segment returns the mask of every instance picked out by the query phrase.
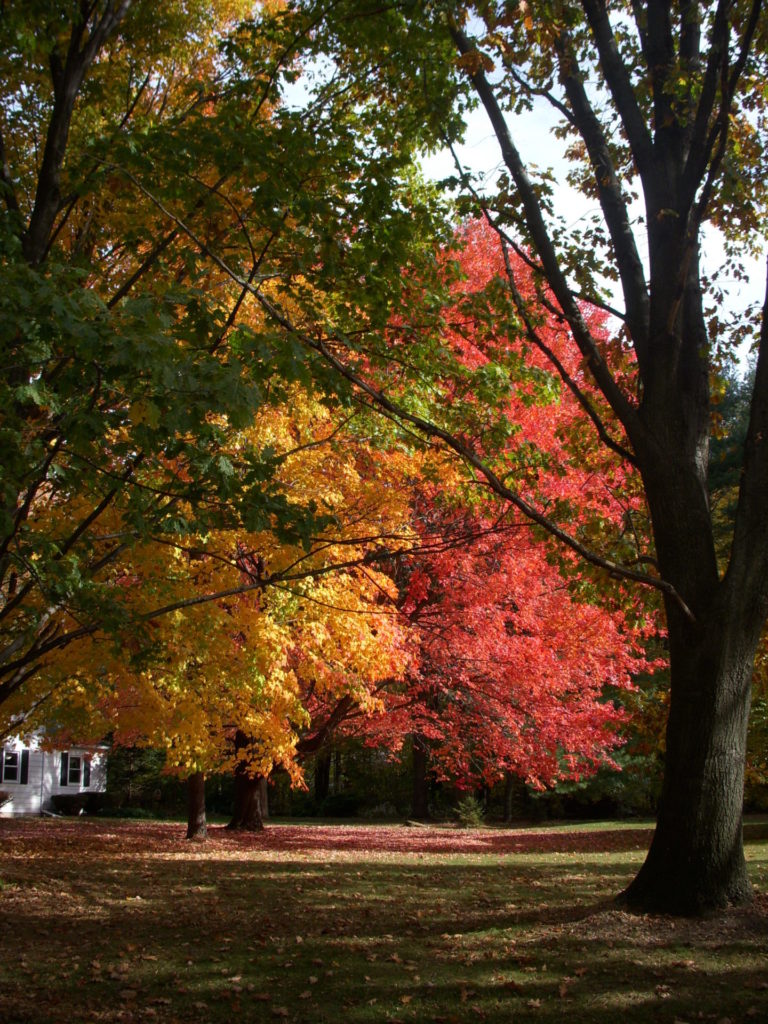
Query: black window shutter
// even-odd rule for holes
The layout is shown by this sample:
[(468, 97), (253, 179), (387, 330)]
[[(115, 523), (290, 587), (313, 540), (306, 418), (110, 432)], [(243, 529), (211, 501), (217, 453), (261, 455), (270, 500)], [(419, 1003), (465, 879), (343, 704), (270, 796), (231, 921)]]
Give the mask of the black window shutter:
[(20, 784), (24, 785), (28, 784), (29, 764), (29, 749), (23, 749), (21, 753), (20, 778), (19, 779)]
[(85, 757), (83, 760), (83, 783), (82, 781), (83, 788), (87, 788), (90, 786), (91, 764), (90, 757)]
[(68, 753), (61, 753), (60, 785), (65, 786), (68, 784), (68, 767), (69, 757)]
[(5, 748), (0, 748), (0, 781), (2, 783), (4, 775), (5, 753)]

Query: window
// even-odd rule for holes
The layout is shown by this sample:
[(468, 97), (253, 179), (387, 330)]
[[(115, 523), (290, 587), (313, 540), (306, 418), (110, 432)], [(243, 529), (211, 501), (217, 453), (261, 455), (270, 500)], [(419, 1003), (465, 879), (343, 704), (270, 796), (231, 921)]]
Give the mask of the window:
[(3, 777), (3, 781), (9, 781), (18, 782), (19, 768), (19, 756), (17, 751), (4, 751)]
[(90, 757), (78, 754), (62, 753), (61, 757), (60, 786), (74, 786), (80, 788), (82, 780), (82, 787), (87, 789), (90, 785)]
[(0, 781), (24, 785), (28, 784), (29, 756), (29, 750), (25, 749), (20, 751), (3, 749), (0, 761)]

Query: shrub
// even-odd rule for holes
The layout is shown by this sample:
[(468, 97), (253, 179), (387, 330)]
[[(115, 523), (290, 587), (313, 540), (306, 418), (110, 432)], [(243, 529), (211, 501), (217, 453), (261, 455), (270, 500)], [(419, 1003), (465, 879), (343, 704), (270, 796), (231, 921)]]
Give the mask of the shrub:
[(459, 801), (454, 812), (460, 826), (464, 828), (473, 828), (480, 827), (484, 824), (485, 812), (480, 802), (473, 795), (467, 795)]
[(51, 797), (51, 801), (54, 811), (66, 815), (78, 815), (84, 812), (89, 794), (85, 793), (77, 793), (73, 794), (56, 794)]

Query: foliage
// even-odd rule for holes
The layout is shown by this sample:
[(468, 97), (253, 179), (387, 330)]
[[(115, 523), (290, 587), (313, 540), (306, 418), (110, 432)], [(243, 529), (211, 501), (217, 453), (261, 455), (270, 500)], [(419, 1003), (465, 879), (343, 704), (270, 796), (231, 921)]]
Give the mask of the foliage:
[[(357, 107), (354, 93), (328, 98), (310, 114), (279, 103), (279, 91), (295, 78), (293, 26), (242, 20), (251, 6), (236, 2), (167, 4), (160, 15), (148, 5), (106, 0), (90, 7), (8, 4), (1, 23), (3, 172), (0, 247), (4, 284), (0, 305), (7, 371), (0, 383), (0, 432), (4, 454), (0, 487), (0, 621), (0, 702), (18, 698), (12, 713), (31, 711), (47, 692), (36, 678), (42, 669), (52, 690), (120, 643), (138, 666), (156, 644), (155, 626), (182, 575), (179, 557), (170, 584), (161, 570), (173, 563), (167, 547), (181, 552), (219, 534), (273, 532), (280, 542), (305, 549), (331, 521), (310, 494), (291, 493), (270, 445), (249, 432), (256, 417), (288, 406), (296, 380), (309, 390), (313, 370), (296, 340), (266, 313), (279, 295), (304, 328), (346, 309), (353, 295), (356, 314), (378, 322), (403, 285), (394, 271), (419, 255), (433, 197), (412, 189), (407, 168), (410, 145), (403, 131), (400, 147), (387, 145), (388, 128), (372, 147), (368, 111)], [(378, 261), (382, 270), (360, 290), (360, 272)], [(376, 229), (370, 209), (387, 210)], [(125, 582), (140, 578), (142, 598)], [(368, 230), (350, 232), (349, 225), (371, 222)]]
[[(334, 521), (331, 530), (315, 538), (309, 549), (281, 542), (279, 531), (243, 532), (238, 528), (188, 535), (183, 544), (134, 546), (130, 559), (123, 555), (120, 570), (128, 598), (142, 607), (163, 604), (170, 612), (152, 622), (153, 657), (144, 652), (143, 664), (127, 660), (121, 650), (82, 650), (74, 643), (56, 665), (64, 678), (38, 712), (51, 734), (112, 732), (116, 743), (165, 749), (166, 769), (186, 776), (194, 771), (221, 772), (245, 763), (251, 773), (267, 775), (278, 766), (300, 780), (296, 746), (301, 735), (320, 725), (342, 701), (360, 715), (377, 705), (376, 689), (401, 675), (408, 661), (407, 624), (392, 606), (396, 595), (390, 581), (367, 556), (382, 538), (393, 552), (410, 540), (405, 472), (414, 472), (414, 461), (403, 452), (377, 452), (357, 435), (348, 417), (339, 423), (323, 403), (295, 390), (288, 410), (264, 412), (243, 439), (273, 452), (276, 482), (298, 500), (312, 500)], [(233, 745), (237, 729), (248, 737), (247, 747)], [(219, 593), (217, 601), (198, 602), (199, 594)], [(51, 677), (41, 672), (38, 684), (50, 689)], [(379, 461), (376, 477), (369, 471), (374, 458)], [(233, 448), (240, 446), (242, 433), (231, 438)]]
[[(582, 567), (546, 548), (521, 518), (456, 480), (452, 497), (444, 494), (448, 474), (443, 467), (438, 484), (424, 483), (412, 509), (422, 547), (401, 568), (402, 612), (410, 618), (420, 653), (406, 685), (389, 696), (385, 716), (363, 727), (371, 738), (392, 747), (394, 736), (415, 732), (428, 739), (433, 773), (465, 785), (492, 783), (510, 771), (539, 788), (594, 772), (618, 744), (627, 718), (621, 707), (632, 704), (631, 676), (658, 665), (645, 657), (644, 646), (655, 630), (655, 621), (629, 593), (610, 606)], [(477, 220), (463, 225), (454, 257), (462, 276), (451, 285), (451, 305), (445, 308), (446, 340), (477, 372), (498, 358), (516, 366), (515, 385), (506, 395), (504, 410), (510, 430), (503, 448), (494, 458), (540, 503), (555, 507), (585, 536), (608, 539), (617, 534), (614, 551), (628, 550), (642, 539), (643, 510), (637, 499), (637, 479), (608, 451), (584, 444), (578, 434), (584, 412), (572, 394), (550, 373), (545, 356), (526, 351), (525, 339), (504, 330), (503, 314), (497, 317), (487, 290), (505, 269), (489, 225)], [(567, 336), (555, 321), (542, 318), (538, 329), (548, 348), (567, 364)], [(470, 415), (486, 414), (488, 407), (472, 390), (464, 399)], [(568, 369), (585, 387), (578, 364)], [(484, 434), (477, 448), (492, 444)]]
[(485, 814), (483, 807), (479, 800), (471, 794), (466, 794), (458, 803), (455, 809), (455, 816), (462, 828), (475, 828), (480, 827), (484, 824)]

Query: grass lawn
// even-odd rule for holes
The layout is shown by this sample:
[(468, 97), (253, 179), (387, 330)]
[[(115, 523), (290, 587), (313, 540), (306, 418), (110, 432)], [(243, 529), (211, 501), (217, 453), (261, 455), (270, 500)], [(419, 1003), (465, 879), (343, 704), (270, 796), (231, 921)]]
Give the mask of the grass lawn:
[(768, 1016), (768, 825), (747, 826), (748, 855), (758, 895), (754, 906), (696, 922), (628, 915), (609, 902), (639, 867), (650, 837), (650, 827), (604, 825), (513, 830), (458, 830), (396, 826), (272, 825), (261, 835), (234, 835), (214, 827), (206, 844), (188, 844), (179, 823), (0, 819), (0, 1024), (79, 1024), (83, 1022), (216, 1022), (245, 1021), (350, 1022), (354, 1024), (485, 1021), (592, 1022), (763, 1022)]

